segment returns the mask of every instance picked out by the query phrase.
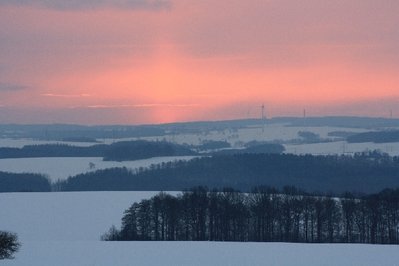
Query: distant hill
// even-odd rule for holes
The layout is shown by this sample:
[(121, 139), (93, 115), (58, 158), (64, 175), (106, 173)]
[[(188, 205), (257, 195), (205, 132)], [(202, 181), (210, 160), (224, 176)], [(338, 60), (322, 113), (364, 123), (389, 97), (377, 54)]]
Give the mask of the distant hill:
[(352, 143), (362, 143), (366, 142), (383, 143), (388, 143), (399, 142), (399, 130), (392, 130), (388, 131), (384, 131), (368, 132), (360, 133), (348, 136), (347, 138), (347, 142)]
[(58, 186), (64, 191), (97, 190), (131, 190), (154, 191), (171, 191), (182, 190), (196, 186), (203, 186), (219, 188), (230, 187), (243, 191), (249, 191), (253, 186), (265, 185), (280, 188), (287, 186), (294, 186), (309, 191), (331, 192), (338, 193), (348, 191), (352, 192), (371, 193), (387, 188), (394, 188), (399, 187), (399, 158), (376, 154), (357, 155), (353, 157), (345, 156), (317, 156), (305, 155), (301, 156), (288, 154), (246, 154), (224, 155), (194, 159), (186, 162), (182, 161), (155, 166), (150, 169), (137, 172), (122, 168), (117, 168), (97, 171), (70, 177)]
[[(93, 126), (62, 124), (25, 125), (9, 124), (0, 124), (0, 137), (5, 138), (32, 138), (42, 140), (57, 140), (80, 139), (93, 140), (101, 138), (116, 139), (138, 137), (163, 136), (170, 134), (195, 133), (201, 133), (205, 131), (230, 129), (234, 130), (239, 128), (259, 126), (264, 122), (260, 119), (242, 119), (215, 121), (198, 121), (173, 123), (150, 125), (99, 125)], [(289, 126), (299, 126), (303, 127), (312, 126), (325, 126), (349, 128), (364, 128), (375, 129), (391, 127), (399, 127), (399, 119), (360, 117), (338, 116), (327, 116), (325, 117), (276, 117), (269, 119), (265, 119), (265, 124), (283, 123)]]
[(362, 117), (340, 116), (327, 116), (325, 117), (317, 117), (295, 118), (281, 118), (271, 119), (277, 121), (285, 121), (292, 126), (318, 126), (316, 127), (325, 126), (335, 127), (352, 128), (363, 128), (376, 129), (390, 127), (399, 127), (399, 119), (383, 118)]
[(161, 128), (168, 132), (181, 133), (197, 133), (206, 130), (240, 129), (239, 128), (259, 126), (264, 122), (267, 124), (285, 124), (288, 126), (313, 127), (320, 127), (324, 126), (348, 128), (368, 128), (370, 129), (392, 127), (399, 127), (399, 119), (366, 117), (344, 116), (326, 116), (324, 117), (274, 117), (270, 119), (266, 119), (263, 121), (260, 119), (241, 119), (217, 121), (201, 121), (185, 122), (165, 124), (157, 125)]
[(106, 160), (112, 160), (119, 161), (144, 159), (161, 156), (176, 156), (195, 155), (195, 153), (185, 146), (166, 142), (154, 142), (139, 140), (141, 141), (129, 141), (117, 142), (109, 145), (101, 144), (85, 147), (74, 146), (61, 144), (28, 145), (21, 148), (0, 148), (0, 159), (9, 158), (24, 158), (47, 157), (102, 157)]
[(118, 142), (107, 146), (104, 152), (103, 157), (104, 160), (113, 161), (122, 161), (143, 159), (147, 158), (165, 156), (179, 156), (196, 155), (197, 153), (182, 145), (175, 144), (167, 142), (160, 142), (138, 141), (125, 141), (123, 142)]
[(109, 125), (111, 126), (104, 125), (92, 126), (80, 125), (58, 124), (36, 125), (26, 125), (4, 124), (0, 126), (0, 137), (5, 138), (30, 138), (49, 141), (51, 140), (60, 141), (75, 141), (103, 139), (105, 138), (114, 139), (140, 137), (162, 136), (166, 134), (165, 130), (155, 125), (130, 126), (124, 125)]
[(88, 147), (82, 147), (63, 144), (43, 144), (41, 145), (27, 145), (21, 148), (0, 148), (0, 159), (9, 158), (25, 158), (48, 157), (102, 157), (108, 145), (96, 145)]

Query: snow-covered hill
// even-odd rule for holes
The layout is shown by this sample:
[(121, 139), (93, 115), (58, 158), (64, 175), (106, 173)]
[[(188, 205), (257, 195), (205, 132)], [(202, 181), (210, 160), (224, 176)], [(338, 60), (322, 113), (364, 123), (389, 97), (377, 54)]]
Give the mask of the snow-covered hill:
[(15, 260), (2, 261), (2, 265), (51, 266), (74, 266), (145, 265), (260, 265), (281, 266), (288, 265), (303, 266), (316, 265), (335, 266), (339, 265), (368, 266), (391, 266), (398, 265), (399, 257), (399, 246), (380, 245), (334, 244), (309, 244), (263, 243), (180, 242), (103, 242), (99, 241), (100, 236), (113, 224), (119, 227), (123, 211), (136, 201), (150, 197), (157, 192), (71, 192), (67, 193), (6, 193), (0, 194), (0, 229), (12, 231), (17, 233), (22, 243), (22, 247)]

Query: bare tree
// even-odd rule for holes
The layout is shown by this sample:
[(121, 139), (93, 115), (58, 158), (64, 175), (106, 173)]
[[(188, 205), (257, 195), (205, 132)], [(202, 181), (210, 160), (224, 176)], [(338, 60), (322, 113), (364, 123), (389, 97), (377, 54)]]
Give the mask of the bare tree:
[(7, 259), (13, 259), (13, 254), (19, 250), (20, 244), (18, 241), (17, 235), (13, 233), (2, 231), (0, 231), (0, 260)]

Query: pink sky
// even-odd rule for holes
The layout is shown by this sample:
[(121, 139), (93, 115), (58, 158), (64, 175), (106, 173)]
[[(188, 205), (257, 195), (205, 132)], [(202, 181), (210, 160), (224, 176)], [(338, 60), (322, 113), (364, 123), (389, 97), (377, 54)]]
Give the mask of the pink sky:
[(0, 96), (0, 123), (78, 123), (87, 124), (150, 123), (259, 117), (261, 103), (266, 104), (268, 116), (300, 115), (305, 107), (309, 115), (351, 115), (388, 116), (390, 108), (399, 117), (399, 15), (399, 1), (393, 0), (302, 0), (223, 0), (219, 1), (203, 0), (91, 0), (85, 1), (5, 0), (0, 3)]

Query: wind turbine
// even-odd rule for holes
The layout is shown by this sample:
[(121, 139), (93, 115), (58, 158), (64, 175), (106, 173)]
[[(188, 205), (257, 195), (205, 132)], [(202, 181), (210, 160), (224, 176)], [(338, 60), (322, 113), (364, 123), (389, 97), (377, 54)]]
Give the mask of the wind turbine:
[(303, 112), (303, 126), (306, 126), (306, 110), (304, 107)]
[(262, 123), (262, 132), (266, 131), (265, 130), (265, 105), (263, 104), (261, 105), (262, 117), (261, 115)]

